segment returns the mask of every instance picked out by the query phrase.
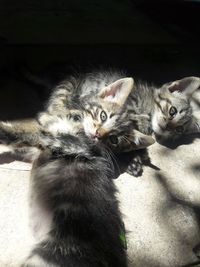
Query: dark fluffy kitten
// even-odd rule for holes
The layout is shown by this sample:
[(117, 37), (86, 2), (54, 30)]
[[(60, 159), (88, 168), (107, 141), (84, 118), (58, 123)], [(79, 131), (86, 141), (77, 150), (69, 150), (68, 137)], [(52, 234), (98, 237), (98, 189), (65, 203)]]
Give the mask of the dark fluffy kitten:
[(41, 146), (43, 150), (34, 163), (31, 178), (30, 206), (32, 211), (32, 226), (37, 237), (38, 241), (26, 261), (24, 262), (23, 267), (114, 267), (127, 267), (127, 259), (126, 252), (124, 248), (124, 230), (116, 196), (116, 189), (113, 182), (114, 172), (112, 161), (104, 147), (96, 145), (92, 142), (83, 134), (78, 130), (75, 134), (76, 124), (73, 128), (73, 134), (69, 129), (69, 134), (57, 134), (57, 137), (47, 134), (41, 135)]

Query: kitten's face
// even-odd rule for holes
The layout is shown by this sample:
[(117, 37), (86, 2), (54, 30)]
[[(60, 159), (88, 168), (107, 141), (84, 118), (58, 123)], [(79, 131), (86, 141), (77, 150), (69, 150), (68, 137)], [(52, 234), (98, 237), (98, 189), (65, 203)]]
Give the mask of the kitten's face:
[(166, 140), (167, 139), (176, 139), (188, 131), (188, 129), (190, 126), (192, 118), (192, 109), (190, 103), (190, 98), (193, 92), (199, 87), (200, 79), (193, 77), (189, 77), (178, 81), (164, 85), (159, 91), (155, 100), (155, 109), (152, 120), (152, 127), (155, 134), (158, 138)]
[(97, 106), (93, 106), (89, 105), (86, 107), (86, 111), (84, 115), (83, 124), (86, 135), (92, 139), (93, 139), (97, 141), (104, 136), (109, 134), (116, 124), (121, 115), (120, 112), (121, 109), (117, 104), (113, 103), (109, 103), (100, 99), (99, 100), (99, 105)]
[(117, 130), (112, 131), (109, 135), (105, 136), (104, 137), (101, 141), (113, 151), (113, 152), (118, 154), (122, 152), (127, 152), (140, 149), (143, 149), (153, 144), (155, 141), (152, 137), (144, 134), (134, 129), (130, 129), (129, 131), (124, 132), (120, 132)]
[(186, 99), (174, 96), (169, 93), (168, 96), (166, 94), (162, 95), (159, 95), (156, 102), (155, 111), (152, 120), (152, 124), (153, 130), (155, 134), (162, 137), (163, 138), (167, 139), (171, 137), (173, 138), (177, 138), (178, 136), (182, 135), (187, 127), (187, 125), (191, 119), (192, 114), (192, 110), (189, 101)]
[[(101, 106), (91, 108), (90, 111), (86, 112), (83, 117), (84, 126), (84, 130), (87, 136), (88, 136), (97, 143), (98, 142), (102, 143), (110, 148), (113, 152), (117, 153), (133, 151), (133, 150), (142, 149), (151, 145), (156, 141), (152, 137), (144, 134), (134, 129), (130, 125), (128, 118), (124, 117), (122, 121), (122, 114), (119, 113), (119, 107), (115, 107), (114, 105), (108, 106), (110, 105), (104, 105), (104, 110)], [(96, 131), (100, 134), (98, 136)], [(87, 133), (87, 129), (89, 130)]]
[(92, 99), (85, 105), (85, 111), (83, 123), (84, 128), (86, 135), (95, 140), (99, 139), (108, 134), (115, 126), (117, 121), (122, 114), (123, 108), (128, 96), (133, 88), (133, 78), (124, 78), (117, 81), (101, 89), (98, 95), (97, 95)]

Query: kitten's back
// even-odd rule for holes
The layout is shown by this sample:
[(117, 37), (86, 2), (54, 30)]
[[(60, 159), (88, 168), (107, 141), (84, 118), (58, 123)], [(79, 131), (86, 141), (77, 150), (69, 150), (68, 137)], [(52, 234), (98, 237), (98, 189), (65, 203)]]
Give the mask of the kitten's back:
[[(33, 173), (33, 180), (34, 190), (38, 200), (53, 214), (53, 221), (48, 235), (43, 240), (34, 250), (24, 266), (47, 266), (90, 267), (127, 267), (126, 253), (120, 238), (123, 228), (117, 200), (115, 196), (116, 190), (113, 182), (111, 178), (113, 174), (109, 162), (98, 151), (94, 151), (96, 156), (92, 155), (91, 158), (83, 157), (73, 158), (66, 156), (66, 158), (55, 158), (50, 152), (43, 152), (40, 157), (35, 163)], [(39, 265), (35, 262), (35, 258), (41, 264)]]

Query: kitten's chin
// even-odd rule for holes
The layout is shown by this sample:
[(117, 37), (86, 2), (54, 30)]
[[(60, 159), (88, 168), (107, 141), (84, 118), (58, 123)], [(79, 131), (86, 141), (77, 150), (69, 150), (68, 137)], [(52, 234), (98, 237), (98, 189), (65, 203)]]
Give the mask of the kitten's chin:
[(86, 133), (86, 135), (90, 140), (91, 141), (95, 144), (96, 144), (100, 141), (99, 140), (97, 137), (90, 133)]
[(159, 129), (158, 127), (155, 131), (153, 128), (154, 134), (155, 135), (157, 140), (159, 139), (160, 140), (166, 140), (170, 138), (171, 134), (170, 132), (166, 130), (162, 130), (161, 128)]
[(152, 121), (152, 129), (155, 135), (156, 136), (164, 139), (164, 138), (168, 138), (170, 134), (170, 132), (166, 129), (166, 125), (161, 121), (154, 115)]
[(155, 122), (152, 126), (152, 128), (154, 133), (155, 139), (156, 137), (157, 142), (161, 143), (166, 141), (170, 138), (171, 134), (172, 133), (165, 128), (161, 126), (157, 123), (155, 125)]

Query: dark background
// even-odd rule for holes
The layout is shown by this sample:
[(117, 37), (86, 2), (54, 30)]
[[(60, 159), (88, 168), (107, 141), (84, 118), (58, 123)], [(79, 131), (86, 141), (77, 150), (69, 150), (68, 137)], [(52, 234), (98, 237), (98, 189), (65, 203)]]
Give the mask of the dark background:
[(136, 79), (140, 79), (158, 84), (181, 78), (185, 76), (199, 76), (200, 66), (200, 44), (199, 40), (200, 32), (200, 1), (163, 1), (103, 0), (99, 1), (93, 0), (62, 0), (58, 1), (52, 0), (25, 0), (21, 1), (11, 0), (0, 0), (0, 91), (0, 119), (11, 119), (25, 117), (32, 117), (41, 108), (44, 101), (42, 89), (36, 88), (31, 84), (27, 83), (20, 73), (20, 68), (26, 68), (36, 73), (40, 73), (46, 69), (51, 69), (51, 76), (56, 75), (63, 66), (77, 66), (82, 69), (89, 67), (94, 68), (101, 66), (124, 69)]

